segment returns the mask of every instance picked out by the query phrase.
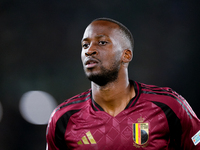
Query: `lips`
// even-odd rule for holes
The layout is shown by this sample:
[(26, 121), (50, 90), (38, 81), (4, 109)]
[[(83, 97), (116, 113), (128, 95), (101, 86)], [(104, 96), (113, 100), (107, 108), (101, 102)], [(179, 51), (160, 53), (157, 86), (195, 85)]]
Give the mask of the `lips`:
[(97, 60), (93, 58), (86, 58), (84, 62), (85, 67), (87, 68), (91, 68), (95, 67), (98, 63), (98, 60)]

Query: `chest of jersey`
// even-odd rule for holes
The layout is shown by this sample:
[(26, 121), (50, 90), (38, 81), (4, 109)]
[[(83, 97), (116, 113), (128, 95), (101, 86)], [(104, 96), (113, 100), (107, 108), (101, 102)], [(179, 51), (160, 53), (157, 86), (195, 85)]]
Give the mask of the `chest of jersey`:
[(133, 108), (129, 108), (123, 111), (115, 117), (110, 116), (110, 115), (103, 111), (95, 111), (90, 107), (85, 108), (81, 110), (77, 113), (70, 117), (65, 134), (66, 143), (70, 149), (91, 149), (110, 150), (145, 149), (154, 149), (155, 147), (159, 149), (166, 149), (169, 141), (168, 132), (169, 134), (169, 127), (166, 125), (168, 124), (165, 115), (161, 109), (152, 103), (146, 103), (134, 106)]

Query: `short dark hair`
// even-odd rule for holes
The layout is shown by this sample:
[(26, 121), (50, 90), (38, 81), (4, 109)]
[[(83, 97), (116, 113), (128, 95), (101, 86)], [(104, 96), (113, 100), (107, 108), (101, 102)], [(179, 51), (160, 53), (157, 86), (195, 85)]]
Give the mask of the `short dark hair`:
[(105, 17), (101, 18), (98, 18), (92, 21), (92, 22), (97, 21), (101, 21), (99, 20), (111, 22), (117, 24), (118, 25), (120, 29), (124, 34), (130, 42), (131, 46), (131, 50), (133, 51), (134, 45), (134, 40), (132, 34), (128, 28), (126, 26), (119, 22), (113, 19), (109, 18), (103, 18)]

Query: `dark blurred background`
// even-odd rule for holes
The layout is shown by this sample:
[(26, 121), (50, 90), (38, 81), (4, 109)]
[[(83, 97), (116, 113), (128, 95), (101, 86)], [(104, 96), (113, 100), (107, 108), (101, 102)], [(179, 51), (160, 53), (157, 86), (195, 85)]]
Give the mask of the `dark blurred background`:
[(20, 113), (19, 108), (19, 101), (24, 93), (35, 90), (44, 91), (52, 95), (58, 104), (66, 99), (90, 88), (90, 83), (85, 77), (80, 58), (81, 47), (80, 43), (85, 27), (94, 19), (100, 17), (108, 17), (119, 21), (129, 28), (133, 35), (135, 40), (134, 58), (129, 67), (129, 74), (131, 79), (148, 84), (170, 87), (186, 98), (199, 118), (200, 116), (200, 99), (198, 95), (200, 80), (200, 56), (200, 31), (199, 27), (200, 15), (200, 1), (162, 0), (104, 0), (100, 1), (96, 0), (75, 0), (71, 1), (67, 0), (0, 0), (0, 101), (2, 108), (3, 114), (0, 121), (0, 150), (40, 150), (45, 149), (46, 142), (45, 138), (46, 124), (42, 125), (31, 124), (24, 119)]

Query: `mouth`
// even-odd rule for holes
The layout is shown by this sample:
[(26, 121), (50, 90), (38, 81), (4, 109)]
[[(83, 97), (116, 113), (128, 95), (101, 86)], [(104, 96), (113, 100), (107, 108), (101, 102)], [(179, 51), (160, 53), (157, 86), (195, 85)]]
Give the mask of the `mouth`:
[(84, 61), (85, 63), (84, 64), (87, 69), (95, 67), (98, 63), (99, 62), (95, 59), (93, 58), (89, 58)]

